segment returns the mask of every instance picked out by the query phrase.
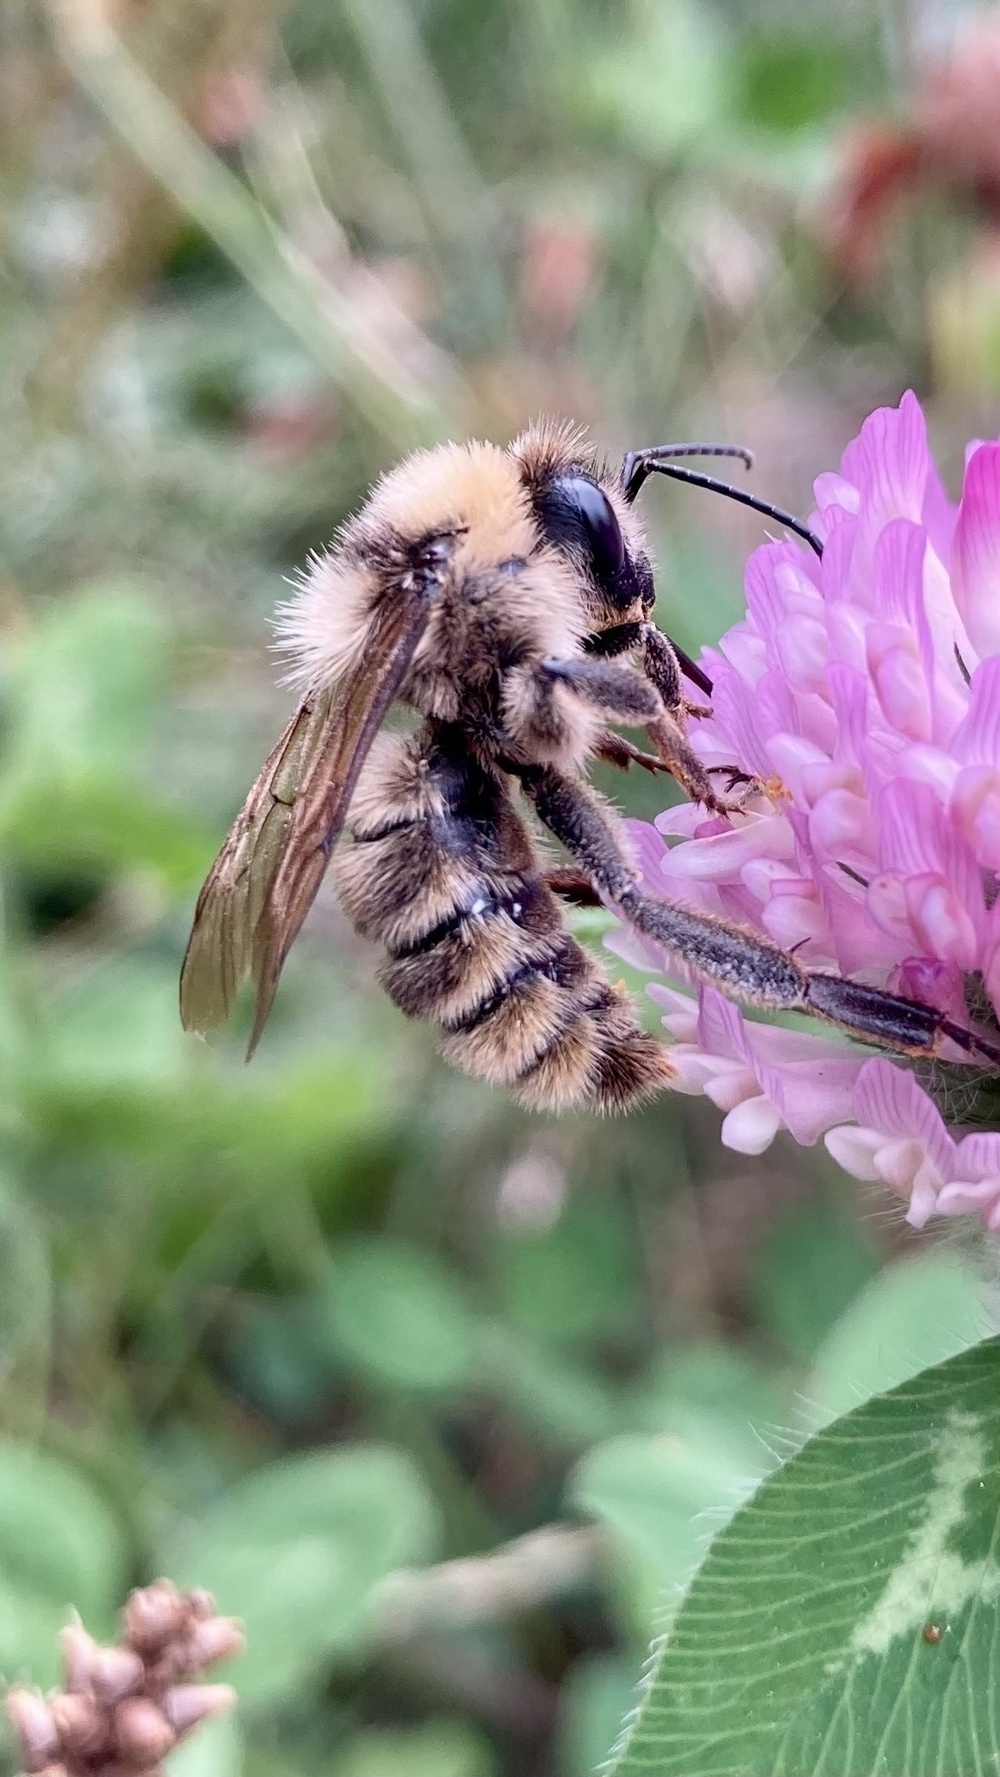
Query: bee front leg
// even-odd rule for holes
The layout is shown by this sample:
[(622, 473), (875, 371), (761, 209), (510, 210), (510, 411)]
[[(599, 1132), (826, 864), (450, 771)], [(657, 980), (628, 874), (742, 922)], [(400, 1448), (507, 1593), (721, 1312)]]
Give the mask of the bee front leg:
[(727, 920), (688, 910), (644, 894), (605, 810), (585, 785), (550, 768), (536, 767), (518, 774), (542, 822), (559, 839), (596, 885), (616, 904), (631, 925), (669, 950), (696, 980), (709, 984), (742, 1006), (775, 1011), (796, 1011), (822, 1019), (859, 1041), (916, 1057), (939, 1056), (950, 1042), (993, 1067), (1000, 1067), (1000, 1046), (942, 1016), (935, 1009), (835, 975), (809, 972), (791, 955), (761, 935)]
[(682, 674), (707, 697), (711, 697), (713, 689), (712, 681), (698, 664), (692, 660), (682, 647), (649, 622), (626, 622), (596, 632), (587, 638), (584, 645), (588, 653), (605, 657), (611, 657), (633, 650), (642, 645), (647, 631), (651, 630), (665, 642)]
[[(693, 704), (684, 698), (681, 677), (681, 662), (679, 652), (675, 644), (650, 621), (641, 626), (640, 636), (643, 653), (643, 669), (647, 678), (656, 688), (666, 709), (680, 726), (686, 715), (708, 716), (711, 712), (706, 706)], [(699, 674), (699, 685), (704, 684), (711, 695), (711, 683), (696, 669)], [(690, 672), (694, 665), (685, 654), (686, 669)]]

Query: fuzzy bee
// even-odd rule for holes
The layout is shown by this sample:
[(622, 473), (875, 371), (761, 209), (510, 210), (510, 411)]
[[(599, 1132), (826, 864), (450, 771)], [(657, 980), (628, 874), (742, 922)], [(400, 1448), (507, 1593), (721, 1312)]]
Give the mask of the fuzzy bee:
[[(582, 434), (541, 423), (503, 449), (486, 442), (444, 446), (415, 454), (382, 480), (328, 553), (316, 559), (281, 617), (281, 638), (303, 700), (263, 767), (201, 891), (182, 974), (181, 1011), (185, 1027), (201, 1032), (225, 1020), (247, 972), (257, 993), (250, 1053), (260, 1037), (286, 957), (328, 869), (354, 928), (381, 948), (380, 982), (398, 1008), (439, 1025), (445, 1057), (467, 1073), (505, 1086), (530, 1107), (623, 1110), (670, 1084), (670, 1050), (641, 1029), (630, 1001), (566, 927), (562, 898), (611, 902), (634, 928), (666, 947), (690, 973), (746, 1006), (810, 1013), (863, 1040), (914, 1055), (935, 1055), (949, 1040), (997, 1065), (1000, 1052), (924, 1006), (827, 973), (811, 972), (767, 939), (734, 923), (684, 909), (643, 892), (616, 814), (585, 781), (590, 759), (668, 771), (708, 810), (731, 811), (687, 742), (684, 676), (705, 696), (712, 684), (653, 624), (654, 574), (634, 499), (649, 473), (664, 472), (726, 493), (790, 526), (820, 552), (820, 541), (788, 513), (671, 460), (696, 453), (744, 455), (733, 447), (677, 446), (630, 453), (613, 473)], [(548, 871), (517, 799), (568, 852), (573, 867)], [(381, 732), (384, 719), (398, 700), (423, 718), (414, 733)], [(644, 729), (648, 751), (621, 737), (609, 724)], [(348, 822), (353, 842), (333, 852)]]

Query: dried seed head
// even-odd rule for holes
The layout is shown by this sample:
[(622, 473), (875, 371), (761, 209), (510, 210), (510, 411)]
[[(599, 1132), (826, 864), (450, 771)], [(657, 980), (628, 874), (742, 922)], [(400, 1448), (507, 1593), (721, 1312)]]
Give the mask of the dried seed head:
[(147, 1698), (133, 1697), (118, 1705), (114, 1713), (114, 1741), (119, 1757), (138, 1772), (150, 1771), (175, 1745), (176, 1733), (157, 1705)]
[(58, 1734), (51, 1710), (39, 1692), (23, 1687), (12, 1687), (5, 1700), (6, 1713), (18, 1738), (27, 1773), (40, 1772), (59, 1750)]

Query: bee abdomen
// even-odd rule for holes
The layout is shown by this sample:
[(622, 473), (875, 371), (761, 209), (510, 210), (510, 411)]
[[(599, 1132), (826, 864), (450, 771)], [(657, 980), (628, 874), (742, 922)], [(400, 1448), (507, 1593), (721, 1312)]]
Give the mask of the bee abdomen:
[(628, 1000), (611, 986), (600, 966), (567, 931), (559, 902), (543, 882), (529, 835), (513, 808), (504, 779), (484, 772), (459, 747), (442, 745), (441, 732), (431, 724), (414, 737), (386, 736), (366, 765), (359, 791), (356, 843), (335, 860), (335, 876), (345, 910), (360, 933), (380, 943), (386, 954), (378, 975), (389, 996), (408, 1015), (432, 1020), (442, 1028), (445, 1058), (469, 1074), (506, 1086), (533, 1108), (551, 1109), (587, 1104), (601, 1110), (624, 1109), (665, 1086), (673, 1073), (666, 1048), (639, 1028)]

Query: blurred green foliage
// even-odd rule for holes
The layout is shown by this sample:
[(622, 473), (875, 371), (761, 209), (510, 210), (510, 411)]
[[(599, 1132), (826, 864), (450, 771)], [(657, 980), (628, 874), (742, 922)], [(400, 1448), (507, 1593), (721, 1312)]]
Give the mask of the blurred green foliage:
[[(267, 619), (288, 575), (414, 437), (481, 430), (502, 438), (541, 409), (574, 414), (618, 449), (670, 435), (729, 434), (755, 446), (759, 489), (798, 508), (863, 411), (927, 370), (933, 266), (899, 253), (874, 296), (840, 287), (812, 227), (846, 122), (906, 83), (893, 35), (869, 8), (822, 6), (809, 22), (779, 0), (633, 0), (632, 4), (451, 0), (164, 0), (115, 12), (128, 49), (170, 101), (195, 184), (126, 106), (128, 64), (101, 68), (31, 0), (9, 0), (0, 19), (0, 883), (0, 1670), (52, 1681), (56, 1627), (72, 1604), (104, 1635), (127, 1585), (160, 1572), (211, 1587), (249, 1626), (238, 1723), (213, 1723), (173, 1761), (174, 1777), (583, 1777), (611, 1746), (649, 1639), (716, 1526), (803, 1428), (802, 1394), (828, 1409), (871, 1379), (864, 1351), (910, 1343), (911, 1310), (859, 1291), (906, 1243), (896, 1224), (810, 1156), (781, 1145), (758, 1162), (723, 1152), (710, 1106), (666, 1101), (624, 1124), (533, 1119), (440, 1066), (427, 1031), (408, 1027), (372, 988), (372, 962), (327, 896), (295, 951), (260, 1055), (244, 1070), (239, 1029), (208, 1048), (181, 1035), (175, 989), (194, 893), (285, 708), (267, 657)], [(690, 648), (715, 637), (740, 607), (740, 553), (761, 534), (745, 513), (659, 490), (651, 499), (665, 623)], [(553, 1578), (540, 1590), (498, 1582), (486, 1556), (537, 1529), (551, 1530)], [(387, 1575), (428, 1569), (426, 1606), (411, 1634), (394, 1633), (384, 1604)], [(973, 381), (931, 391), (945, 454), (964, 431)], [(432, 1590), (436, 1563), (483, 1557), (458, 1603)], [(602, 778), (635, 815), (660, 808), (659, 785)], [(581, 1522), (600, 1526), (586, 1564), (559, 1565)], [(969, 1289), (940, 1261), (941, 1318)], [(251, 282), (232, 265), (233, 241), (250, 241)]]

